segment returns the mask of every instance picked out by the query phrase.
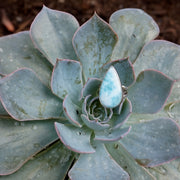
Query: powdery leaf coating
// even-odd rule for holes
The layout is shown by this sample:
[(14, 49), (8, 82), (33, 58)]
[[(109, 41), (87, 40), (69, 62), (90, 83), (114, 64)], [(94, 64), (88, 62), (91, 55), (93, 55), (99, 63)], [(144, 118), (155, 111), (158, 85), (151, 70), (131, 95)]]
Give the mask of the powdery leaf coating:
[(105, 145), (108, 151), (112, 157), (121, 167), (127, 171), (131, 178), (131, 180), (155, 180), (152, 175), (149, 174), (147, 170), (138, 164), (134, 159), (120, 143), (110, 143)]
[(54, 67), (53, 73), (52, 76), (51, 86), (53, 93), (60, 97), (62, 99), (64, 99), (67, 94), (69, 95), (74, 102), (76, 102), (80, 99), (81, 95), (81, 90), (83, 86), (82, 77), (82, 69), (81, 64), (77, 61), (64, 59), (62, 60), (57, 60), (56, 64)]
[(123, 170), (111, 157), (104, 146), (105, 145), (100, 143), (96, 145), (96, 152), (92, 154), (84, 155), (86, 154), (81, 154), (79, 158), (75, 164), (69, 172), (69, 175), (70, 179), (77, 180), (85, 180), (83, 179), (90, 180), (94, 179), (101, 180), (106, 180), (104, 179), (113, 180), (117, 179), (120, 180), (128, 180), (130, 179), (129, 176), (126, 171)]
[(150, 16), (142, 10), (140, 9), (135, 9), (131, 8), (129, 9), (123, 9), (115, 12), (111, 15), (110, 20), (110, 24), (117, 34), (118, 36), (118, 42), (115, 47), (113, 52), (112, 59), (113, 60), (117, 60), (117, 59), (129, 57), (130, 61), (134, 62), (138, 55), (141, 49), (144, 45), (146, 43), (154, 39), (158, 36), (159, 32), (159, 30), (158, 26), (152, 18), (151, 16)]
[(180, 130), (176, 123), (170, 119), (166, 118), (159, 118), (159, 119), (133, 124), (132, 127), (131, 131), (127, 136), (123, 138), (120, 142), (127, 150), (129, 153), (133, 155), (133, 156), (140, 165), (150, 167), (156, 166), (174, 159), (180, 157), (180, 140), (179, 136)]
[(134, 65), (134, 69), (137, 76), (141, 71), (142, 71), (146, 69), (154, 69), (159, 71), (163, 73), (169, 77), (174, 80), (180, 80), (180, 46), (170, 42), (162, 40), (154, 40), (144, 46), (141, 52)]
[(34, 46), (30, 38), (29, 32), (28, 31), (24, 31), (16, 34), (5, 36), (0, 38), (0, 74), (2, 74), (6, 75), (20, 68), (24, 68), (24, 67), (32, 69), (37, 75), (43, 83), (44, 83), (48, 86), (50, 86), (50, 81), (52, 69), (52, 66), (48, 61)]
[(59, 123), (56, 122), (55, 125), (56, 131), (60, 139), (67, 148), (73, 151), (80, 153), (94, 153), (95, 151), (91, 145), (90, 142), (90, 137), (92, 132), (88, 129), (86, 127), (82, 128), (78, 128), (74, 126), (70, 125), (66, 125)]
[(84, 76), (86, 80), (93, 77), (97, 79), (100, 75), (101, 68), (103, 65), (111, 60), (111, 55), (114, 47), (117, 41), (117, 37), (116, 35), (109, 25), (105, 22), (96, 14), (94, 14), (94, 16), (88, 21), (78, 29), (74, 36), (73, 41), (74, 48), (79, 59), (82, 64)]
[(18, 171), (12, 174), (12, 175), (0, 177), (0, 179), (7, 180), (12, 180), (16, 179), (18, 180), (23, 179), (46, 180), (44, 179), (59, 180), (64, 180), (64, 178), (74, 158), (74, 157), (73, 153), (66, 148), (59, 142), (34, 157), (29, 161)]
[(136, 113), (143, 113), (141, 114), (150, 113), (155, 113), (161, 109), (165, 103), (169, 95), (174, 82), (174, 81), (170, 79), (161, 73), (157, 71), (153, 70), (147, 70), (142, 72), (141, 72), (137, 78), (136, 83), (129, 89), (128, 90), (128, 97), (132, 104), (132, 111)]
[(163, 165), (151, 168), (148, 168), (149, 172), (155, 177), (156, 177), (156, 180), (178, 180), (180, 176), (179, 166), (180, 162), (180, 159), (176, 159), (176, 160), (169, 162)]
[(61, 118), (62, 116), (62, 101), (57, 97), (51, 93), (50, 89), (45, 86), (36, 76), (33, 71), (24, 68), (17, 71), (1, 79), (0, 80), (0, 97), (2, 101), (3, 105), (8, 112), (14, 119), (21, 120), (33, 120), (55, 118)]
[(15, 119), (0, 118), (0, 135), (1, 139), (0, 144), (0, 175), (5, 175), (10, 174), (16, 171), (27, 161), (35, 154), (43, 149), (48, 145), (58, 139), (58, 137), (55, 131), (54, 132), (53, 120), (47, 120), (45, 124), (43, 121), (24, 122), (20, 122), (13, 120)]
[(53, 10), (50, 9), (44, 6), (43, 5), (43, 9), (41, 11), (36, 17), (33, 22), (31, 26), (31, 30), (30, 31), (32, 39), (35, 45), (44, 55), (53, 65), (56, 63), (56, 58), (63, 59), (77, 59), (72, 44), (72, 38), (79, 25), (75, 17), (70, 14), (64, 12)]

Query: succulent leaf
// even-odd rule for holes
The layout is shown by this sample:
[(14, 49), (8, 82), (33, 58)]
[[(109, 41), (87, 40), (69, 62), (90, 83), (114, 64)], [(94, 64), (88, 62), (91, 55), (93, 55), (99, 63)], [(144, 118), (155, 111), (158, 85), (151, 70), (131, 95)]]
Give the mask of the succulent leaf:
[(132, 124), (132, 128), (130, 133), (119, 142), (126, 148), (129, 153), (133, 155), (133, 156), (140, 165), (150, 167), (156, 166), (174, 159), (180, 157), (180, 136), (179, 138), (180, 129), (178, 125), (173, 121), (171, 119), (165, 118), (159, 118), (159, 119), (138, 123)]
[(81, 97), (85, 97), (89, 95), (92, 95), (90, 96), (94, 97), (98, 96), (98, 92), (101, 84), (103, 82), (99, 79), (95, 78), (89, 78), (83, 88), (81, 93)]
[[(17, 179), (58, 179), (63, 180), (74, 160), (77, 160), (69, 172), (69, 179), (76, 180), (93, 179), (102, 180), (107, 179), (130, 180), (150, 180), (172, 178), (178, 177), (180, 160), (173, 161), (166, 165), (164, 163), (180, 157), (180, 96), (179, 92), (180, 82), (180, 46), (174, 44), (167, 41), (150, 41), (159, 35), (159, 28), (152, 18), (141, 9), (126, 9), (117, 11), (110, 17), (110, 25), (104, 21), (95, 13), (90, 20), (80, 27), (76, 19), (68, 13), (52, 10), (44, 6), (31, 25), (30, 36), (28, 31), (0, 38), (0, 166), (0, 179), (12, 180)], [(50, 85), (50, 75), (53, 70)], [(135, 72), (138, 76), (135, 82)], [(135, 61), (135, 70), (132, 66)], [(38, 121), (43, 119), (47, 121)], [(32, 122), (28, 120), (37, 120)]]
[(179, 159), (172, 161), (163, 165), (151, 168), (148, 168), (148, 169), (153, 176), (156, 177), (157, 180), (178, 180), (180, 176), (179, 166), (180, 162), (180, 159)]
[(141, 72), (137, 78), (136, 83), (129, 89), (128, 90), (128, 97), (130, 100), (132, 104), (133, 109), (132, 107), (133, 112), (138, 113), (155, 113), (161, 109), (165, 103), (170, 93), (174, 81), (157, 71), (153, 70), (147, 70), (142, 72)]
[(129, 58), (124, 58), (126, 59), (123, 59), (112, 61), (111, 62), (104, 65), (103, 68), (104, 69), (107, 71), (107, 68), (108, 70), (110, 66), (113, 66), (116, 70), (120, 78), (121, 82), (122, 85), (127, 87), (133, 84), (135, 80), (134, 67), (133, 69), (132, 63), (127, 59)]
[(146, 45), (145, 45), (135, 63), (134, 66), (135, 71), (136, 75), (140, 73), (142, 71), (146, 69), (155, 69), (162, 72), (163, 73), (174, 80), (180, 80), (180, 70), (179, 72), (180, 66), (180, 46), (170, 42), (162, 40), (154, 40), (156, 41), (152, 41)]
[(98, 78), (100, 75), (101, 68), (103, 65), (111, 60), (111, 55), (114, 47), (117, 41), (117, 37), (116, 35), (109, 25), (105, 22), (96, 14), (94, 14), (94, 16), (88, 21), (78, 29), (74, 36), (73, 41), (74, 49), (82, 64), (84, 75), (86, 80), (89, 78)]
[(34, 70), (34, 71), (41, 80), (44, 83), (48, 86), (50, 86), (50, 81), (52, 69), (52, 66), (42, 54), (34, 47), (32, 42), (28, 31), (24, 31), (19, 33), (3, 37), (0, 38), (0, 50), (1, 48), (0, 55), (1, 59), (0, 60), (0, 74), (2, 74), (6, 75), (20, 68), (26, 67)]
[(95, 136), (94, 140), (105, 142), (110, 142), (117, 141), (121, 139), (129, 133), (131, 129), (131, 127), (126, 127), (124, 128), (109, 129), (102, 131), (95, 131)]
[(63, 103), (63, 108), (65, 117), (69, 120), (69, 122), (78, 127), (82, 127), (82, 121), (80, 116), (81, 112), (81, 109), (76, 104), (72, 102), (71, 97), (70, 99), (69, 95), (67, 95), (64, 100)]
[(62, 101), (57, 97), (51, 93), (50, 89), (45, 86), (37, 77), (34, 72), (28, 69), (24, 68), (17, 71), (1, 79), (0, 80), (0, 97), (2, 101), (3, 105), (7, 111), (14, 119), (22, 121), (29, 120), (45, 119), (54, 118), (61, 118), (62, 116)]
[(82, 77), (82, 69), (81, 65), (78, 61), (63, 59), (65, 60), (57, 60), (56, 64), (54, 67), (54, 68), (52, 76), (51, 87), (53, 92), (62, 99), (64, 99), (67, 94), (71, 97), (71, 99), (75, 101), (76, 102), (80, 99), (81, 95), (81, 90), (83, 86)]
[(8, 176), (4, 176), (0, 177), (0, 179), (7, 180), (11, 180), (18, 179), (16, 180), (25, 179), (30, 179), (43, 180), (47, 179), (56, 180), (64, 180), (64, 178), (74, 158), (74, 157), (73, 153), (65, 148), (61, 143), (57, 142), (56, 144), (37, 155), (31, 160), (26, 163), (20, 170), (13, 174)]
[(23, 122), (18, 122), (13, 119), (4, 118), (0, 118), (0, 135), (1, 139), (0, 144), (0, 175), (5, 175), (10, 174), (16, 171), (27, 161), (35, 154), (43, 149), (48, 145), (58, 139), (58, 137), (55, 131), (54, 132), (53, 120), (47, 120), (45, 124), (43, 121)]
[(132, 113), (132, 108), (131, 103), (128, 99), (124, 99), (126, 100), (124, 101), (121, 109), (121, 112), (117, 114), (114, 113), (110, 122), (111, 126), (111, 127), (116, 128), (117, 128), (123, 125), (128, 118), (131, 113)]
[(44, 55), (53, 65), (56, 63), (56, 58), (63, 59), (77, 59), (72, 45), (72, 38), (79, 25), (75, 17), (70, 14), (64, 12), (53, 10), (50, 9), (44, 6), (43, 7), (41, 11), (36, 17), (31, 26), (31, 30), (30, 31), (32, 39), (35, 45)]
[(74, 126), (61, 124), (56, 122), (55, 125), (56, 131), (60, 139), (67, 148), (73, 151), (80, 153), (94, 153), (95, 151), (93, 147), (91, 146), (90, 141), (90, 137), (92, 132), (88, 129), (86, 127), (80, 128), (78, 128)]
[(162, 118), (170, 118), (174, 120), (180, 125), (180, 116), (179, 111), (180, 105), (180, 101), (175, 101), (177, 102), (172, 102), (164, 106), (164, 108), (157, 113), (153, 114), (143, 114), (131, 113), (130, 117), (128, 119), (124, 125), (126, 126), (130, 126), (135, 123), (140, 123), (149, 121), (153, 119)]
[(89, 95), (85, 97), (83, 102), (82, 105), (82, 114), (86, 115), (87, 116), (88, 116), (87, 103), (91, 96), (92, 95)]
[(117, 34), (119, 39), (114, 49), (112, 57), (112, 60), (116, 60), (120, 58), (124, 58), (129, 57), (130, 61), (134, 62), (138, 55), (142, 47), (148, 42), (154, 39), (158, 36), (159, 32), (159, 30), (158, 26), (152, 18), (142, 10), (140, 9), (135, 9), (131, 8), (129, 9), (125, 9), (119, 10), (113, 13), (110, 18), (110, 24)]
[(138, 164), (134, 159), (120, 143), (109, 143), (105, 145), (109, 153), (112, 157), (121, 167), (127, 171), (131, 178), (131, 180), (155, 180), (153, 176), (149, 174), (147, 170)]
[(104, 124), (100, 123), (95, 120), (89, 120), (89, 119), (86, 115), (82, 114), (81, 117), (85, 125), (91, 129), (99, 131), (100, 130), (104, 130), (110, 127), (110, 125), (108, 124)]
[(81, 154), (79, 158), (75, 164), (70, 171), (69, 174), (70, 179), (77, 180), (82, 180), (86, 179), (87, 180), (91, 180), (95, 178), (99, 180), (112, 179), (112, 180), (116, 179), (121, 180), (128, 180), (130, 179), (128, 174), (113, 160), (109, 154), (104, 146), (104, 144), (98, 143), (96, 146), (96, 152), (92, 154), (88, 154), (88, 155)]

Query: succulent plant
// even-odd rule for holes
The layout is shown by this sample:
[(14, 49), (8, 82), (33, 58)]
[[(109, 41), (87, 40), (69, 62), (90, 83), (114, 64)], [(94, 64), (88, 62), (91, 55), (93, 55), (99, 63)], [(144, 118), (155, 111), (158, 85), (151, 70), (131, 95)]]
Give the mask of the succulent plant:
[(30, 31), (26, 31), (0, 38), (0, 138), (0, 179), (6, 180), (15, 179), (34, 179), (38, 180), (45, 179), (64, 179), (68, 173), (70, 179), (75, 180), (118, 180), (129, 180), (178, 179), (180, 175), (180, 161), (176, 158), (180, 157), (180, 90), (180, 46), (164, 40), (153, 40), (159, 35), (159, 28), (152, 18), (141, 9), (122, 9), (112, 14), (109, 24), (104, 21), (95, 13), (86, 23), (79, 27), (77, 20), (70, 14), (50, 9), (44, 6), (33, 22)]

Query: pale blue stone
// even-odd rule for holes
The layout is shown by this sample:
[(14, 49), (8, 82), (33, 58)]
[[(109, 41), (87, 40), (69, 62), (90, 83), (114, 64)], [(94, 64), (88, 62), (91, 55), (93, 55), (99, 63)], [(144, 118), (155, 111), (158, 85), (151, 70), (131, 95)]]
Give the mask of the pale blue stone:
[(102, 105), (108, 108), (113, 108), (119, 105), (122, 99), (122, 88), (120, 79), (118, 75), (118, 74), (113, 66), (111, 66), (107, 72), (105, 76), (103, 81), (102, 82), (99, 93), (99, 99)]

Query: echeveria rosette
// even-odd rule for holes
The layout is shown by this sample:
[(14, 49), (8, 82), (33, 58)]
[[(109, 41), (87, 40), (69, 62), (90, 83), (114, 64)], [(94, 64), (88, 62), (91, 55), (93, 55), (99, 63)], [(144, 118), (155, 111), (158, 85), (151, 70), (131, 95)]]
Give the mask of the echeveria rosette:
[[(0, 144), (0, 174), (2, 179), (18, 179), (22, 178), (39, 179), (63, 179), (76, 156), (77, 160), (69, 172), (70, 179), (75, 180), (86, 179), (90, 180), (95, 179), (126, 179), (145, 180), (172, 178), (177, 179), (179, 163), (178, 159), (167, 164), (159, 166), (159, 165), (180, 157), (179, 102), (180, 56), (180, 47), (170, 42), (159, 40), (152, 40), (158, 36), (159, 30), (153, 19), (140, 9), (126, 9), (115, 12), (110, 19), (110, 25), (105, 22), (96, 14), (86, 23), (79, 28), (77, 20), (70, 14), (53, 10), (43, 7), (31, 26), (30, 37), (28, 32), (23, 32), (0, 39), (0, 96), (1, 100), (0, 109)], [(108, 71), (114, 67), (121, 81), (123, 97), (121, 102), (118, 106), (111, 108), (104, 107), (99, 100), (99, 91)], [(81, 154), (75, 156), (74, 151)], [(58, 135), (61, 141), (58, 141)], [(147, 169), (144, 167), (152, 167)]]

